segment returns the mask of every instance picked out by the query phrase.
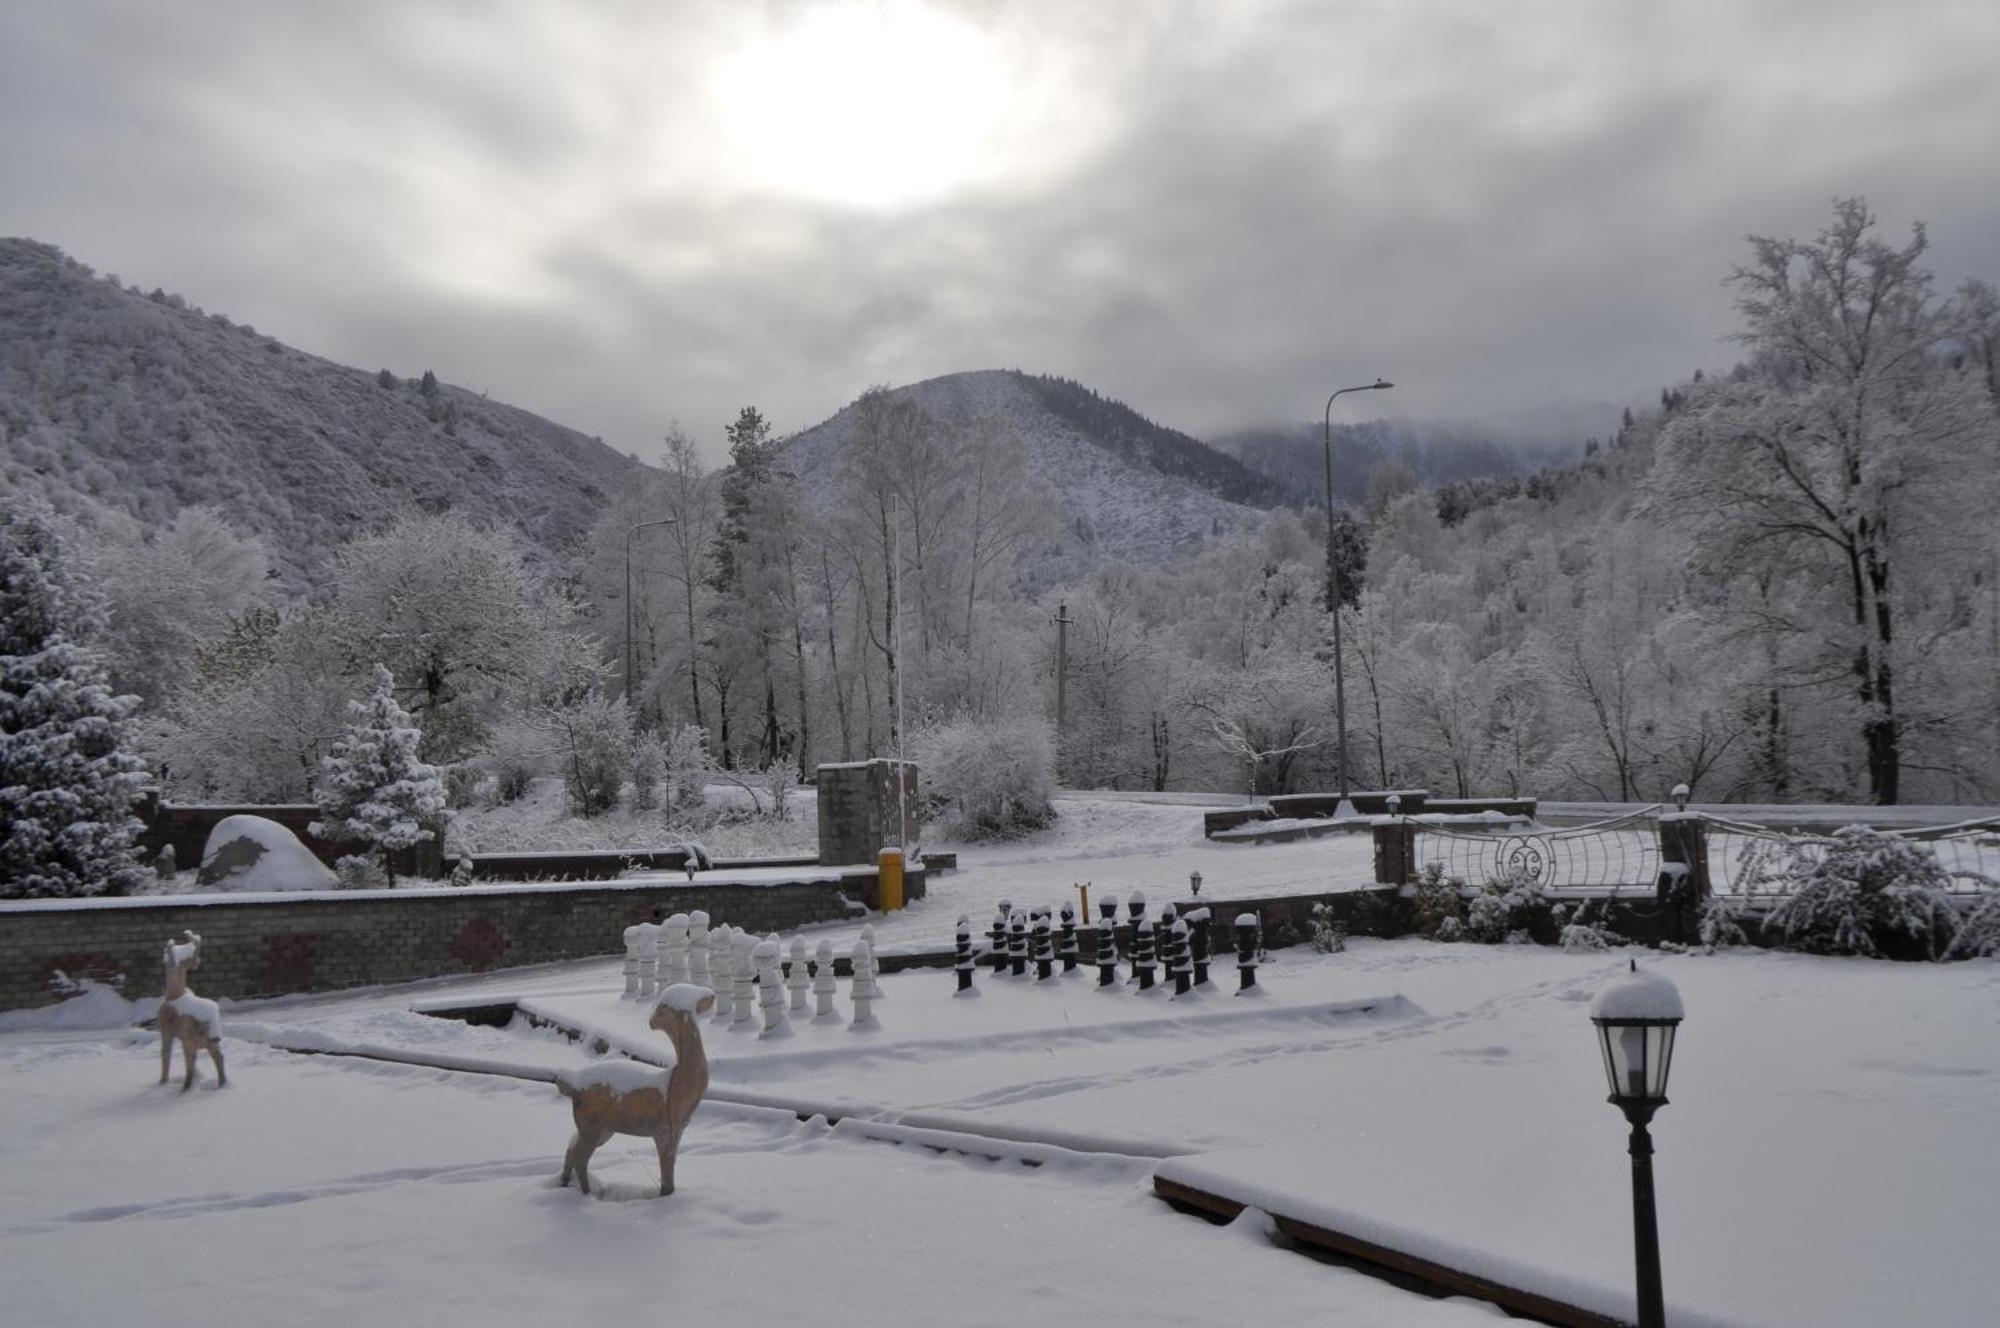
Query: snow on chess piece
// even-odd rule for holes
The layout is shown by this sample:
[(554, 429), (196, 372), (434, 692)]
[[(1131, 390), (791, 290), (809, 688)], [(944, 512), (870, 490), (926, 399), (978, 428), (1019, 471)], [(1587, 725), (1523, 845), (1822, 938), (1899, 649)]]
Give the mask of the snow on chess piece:
[(989, 930), (990, 946), (989, 953), (996, 976), (1006, 973), (1008, 962), (1008, 902), (1004, 900), (997, 906), (995, 916)]
[(639, 923), (623, 928), (622, 936), (625, 946), (625, 957), (623, 967), (624, 987), (620, 999), (637, 1000), (639, 992), (639, 948), (640, 932)]
[(659, 989), (663, 991), (674, 985), (691, 985), (691, 976), (689, 965), (690, 939), (688, 914), (678, 912), (669, 916), (662, 926), (660, 945)]
[(977, 997), (980, 993), (974, 985), (975, 961), (973, 952), (972, 929), (967, 915), (960, 915), (957, 921), (955, 941), (955, 962), (956, 984), (955, 997)]
[(754, 950), (758, 943), (757, 938), (745, 929), (734, 929), (731, 941), (733, 986), (731, 1032), (751, 1032), (756, 1026), (756, 1012), (754, 1008), (756, 997)]
[(791, 1037), (792, 1031), (786, 1009), (781, 970), (781, 945), (776, 935), (772, 934), (754, 946), (753, 956), (764, 1026), (759, 1035), (761, 1040), (773, 1040)]
[(785, 977), (785, 984), (790, 996), (789, 1011), (803, 1013), (807, 1007), (807, 995), (812, 981), (807, 970), (806, 946), (803, 938), (795, 936), (792, 940), (789, 949), (789, 967)]
[(1057, 944), (1057, 953), (1062, 963), (1062, 972), (1065, 977), (1074, 976), (1078, 971), (1078, 956), (1077, 919), (1075, 905), (1065, 901), (1061, 907), (1059, 937)]
[(1204, 906), (1192, 910), (1184, 916), (1189, 926), (1190, 958), (1193, 973), (1192, 981), (1195, 988), (1209, 985), (1210, 931), (1211, 910)]
[(1239, 973), (1239, 986), (1238, 995), (1261, 994), (1256, 975), (1260, 937), (1260, 919), (1255, 912), (1245, 912), (1235, 916), (1234, 927)]
[(1025, 912), (1017, 910), (1010, 914), (1008, 951), (1011, 977), (1025, 977), (1029, 952), (1028, 941), (1027, 916)]
[(197, 1078), (196, 1051), (206, 1050), (216, 1070), (218, 1089), (227, 1085), (221, 1042), (221, 1020), (217, 1003), (193, 994), (187, 983), (187, 973), (200, 965), (201, 935), (185, 930), (182, 942), (167, 941), (163, 951), (164, 991), (155, 1017), (161, 1040), (161, 1084), (168, 1083), (174, 1043), (180, 1043), (186, 1068), (182, 1092), (191, 1090)]
[(707, 987), (673, 983), (661, 993), (648, 1026), (666, 1033), (674, 1048), (674, 1064), (667, 1069), (611, 1056), (580, 1069), (559, 1071), (555, 1080), (559, 1092), (571, 1101), (576, 1130), (566, 1152), (558, 1184), (567, 1185), (574, 1176), (582, 1194), (593, 1193), (587, 1167), (593, 1153), (615, 1133), (653, 1139), (660, 1168), (660, 1197), (670, 1196), (675, 1190), (675, 1164), (682, 1137), (709, 1084), (709, 1070), (696, 1017), (714, 1006), (718, 995)]
[(816, 1003), (813, 1023), (839, 1022), (840, 1017), (835, 1007), (835, 998), (838, 991), (833, 948), (829, 940), (821, 940), (816, 947), (812, 988)]
[(688, 937), (689, 983), (693, 985), (712, 988), (709, 960), (709, 916), (705, 911), (696, 910), (689, 914)]
[[(1127, 901), (1126, 905), (1128, 916), (1126, 928), (1126, 943), (1124, 948), (1128, 957), (1136, 955), (1138, 926), (1147, 913), (1147, 902), (1145, 894), (1141, 891), (1134, 891)], [(1135, 969), (1132, 981), (1136, 982), (1137, 977)]]
[(850, 957), (853, 977), (850, 986), (850, 995), (854, 1012), (850, 1027), (857, 1029), (875, 1027), (878, 1023), (870, 1008), (874, 993), (874, 958), (869, 943), (864, 939), (856, 942)]
[(1051, 910), (1045, 905), (1034, 910), (1032, 914), (1032, 955), (1035, 965), (1035, 980), (1042, 981), (1050, 979), (1053, 975), (1054, 956), (1051, 933)]
[(1117, 951), (1116, 928), (1119, 901), (1116, 895), (1107, 893), (1099, 902), (1099, 920), (1096, 929), (1096, 955), (1099, 972), (1098, 986), (1102, 990), (1117, 990)]

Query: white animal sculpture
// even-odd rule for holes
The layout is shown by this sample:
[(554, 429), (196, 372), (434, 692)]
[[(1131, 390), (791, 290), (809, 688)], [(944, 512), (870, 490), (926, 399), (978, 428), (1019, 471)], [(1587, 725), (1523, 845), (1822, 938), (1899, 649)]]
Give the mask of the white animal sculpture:
[(156, 1018), (161, 1038), (161, 1084), (168, 1082), (174, 1041), (181, 1043), (186, 1069), (182, 1092), (192, 1089), (196, 1078), (196, 1050), (206, 1049), (216, 1069), (218, 1088), (227, 1084), (224, 1060), (220, 1047), (221, 1025), (218, 1004), (193, 994), (187, 984), (186, 973), (199, 965), (201, 936), (189, 930), (180, 944), (169, 940), (162, 951), (166, 982)]
[(556, 1083), (560, 1094), (571, 1100), (576, 1132), (566, 1151), (559, 1184), (567, 1185), (573, 1176), (584, 1195), (593, 1192), (587, 1169), (592, 1154), (615, 1133), (651, 1138), (657, 1149), (661, 1176), (660, 1197), (674, 1193), (676, 1157), (684, 1132), (709, 1084), (709, 1070), (696, 1017), (712, 1008), (716, 993), (705, 987), (678, 983), (665, 989), (648, 1023), (667, 1034), (677, 1055), (673, 1067), (663, 1070), (631, 1061), (609, 1059), (580, 1070), (558, 1072)]

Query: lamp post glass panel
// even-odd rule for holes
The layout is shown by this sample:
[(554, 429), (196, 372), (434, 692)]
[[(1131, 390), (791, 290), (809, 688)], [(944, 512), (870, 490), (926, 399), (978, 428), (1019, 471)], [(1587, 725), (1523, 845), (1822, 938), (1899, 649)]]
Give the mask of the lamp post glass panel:
[(1636, 1278), (1639, 1328), (1665, 1328), (1659, 1246), (1651, 1161), (1653, 1150), (1648, 1125), (1656, 1110), (1667, 1103), (1666, 1091), (1676, 1033), (1685, 1012), (1678, 991), (1670, 980), (1656, 973), (1639, 973), (1634, 962), (1628, 975), (1599, 992), (1592, 1005), (1591, 1018), (1597, 1027), (1610, 1101), (1624, 1112), (1631, 1127), (1629, 1150), (1632, 1168)]
[(1390, 389), (1394, 384), (1379, 378), (1374, 383), (1338, 389), (1328, 397), (1323, 420), (1323, 432), (1327, 534), (1327, 603), (1333, 618), (1339, 791), (1344, 798), (1349, 786), (1344, 697), (1344, 668), (1340, 610), (1344, 589), (1340, 562), (1336, 553), (1335, 538), (1330, 423), (1332, 403), (1340, 396), (1355, 391)]

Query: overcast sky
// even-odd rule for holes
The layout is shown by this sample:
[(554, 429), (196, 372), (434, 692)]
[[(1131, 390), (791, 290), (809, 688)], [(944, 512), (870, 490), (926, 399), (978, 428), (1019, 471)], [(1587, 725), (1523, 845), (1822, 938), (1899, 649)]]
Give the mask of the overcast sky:
[(817, 422), (874, 382), (902, 383), (965, 368), (1016, 367), (1071, 376), (1191, 433), (1317, 415), (1330, 389), (1385, 374), (1399, 386), (1358, 406), (1423, 418), (1494, 418), (1566, 403), (1643, 401), (1692, 368), (1729, 361), (1730, 297), (1720, 283), (1748, 233), (1807, 234), (1825, 222), (1833, 194), (1864, 193), (1894, 237), (1927, 220), (1940, 279), (2000, 278), (2000, 2), (1903, 0), (1275, 3), (867, 3), (504, 3), (10, 0), (0, 7), (0, 233), (35, 236), (129, 282), (165, 287), (300, 347), (362, 368), (426, 369), (649, 456), (676, 419), (717, 457), (724, 424), (753, 402), (785, 433)]

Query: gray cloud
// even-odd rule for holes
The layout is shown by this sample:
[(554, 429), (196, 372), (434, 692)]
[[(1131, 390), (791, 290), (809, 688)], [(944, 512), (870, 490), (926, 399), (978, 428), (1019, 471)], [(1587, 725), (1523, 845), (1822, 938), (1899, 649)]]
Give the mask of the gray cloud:
[[(1726, 273), (1747, 233), (1815, 230), (1835, 193), (1867, 193), (1891, 232), (1928, 218), (1941, 280), (2000, 275), (2000, 190), (1983, 137), (2000, 118), (2000, 82), (1989, 75), (2000, 15), (1990, 3), (1743, 3), (963, 4), (943, 10), (980, 36), (1007, 91), (983, 138), (926, 140), (889, 176), (895, 205), (788, 192), (785, 175), (826, 181), (828, 163), (756, 159), (711, 91), (720, 70), (828, 5), (100, 4), (32, 1), (0, 9), (0, 233), (34, 235), (145, 286), (162, 285), (333, 359), (439, 373), (646, 454), (675, 419), (713, 451), (738, 406), (755, 402), (785, 430), (813, 424), (868, 385), (1008, 365), (1072, 375), (1193, 432), (1313, 414), (1331, 386), (1387, 374), (1403, 414), (1489, 416), (1560, 402), (1640, 401), (1694, 367), (1728, 362)], [(773, 124), (819, 122), (898, 87), (924, 55), (911, 49), (882, 69), (836, 69), (815, 103), (772, 89)], [(916, 3), (854, 1), (894, 32)], [(950, 105), (910, 107), (904, 126), (950, 125)]]

